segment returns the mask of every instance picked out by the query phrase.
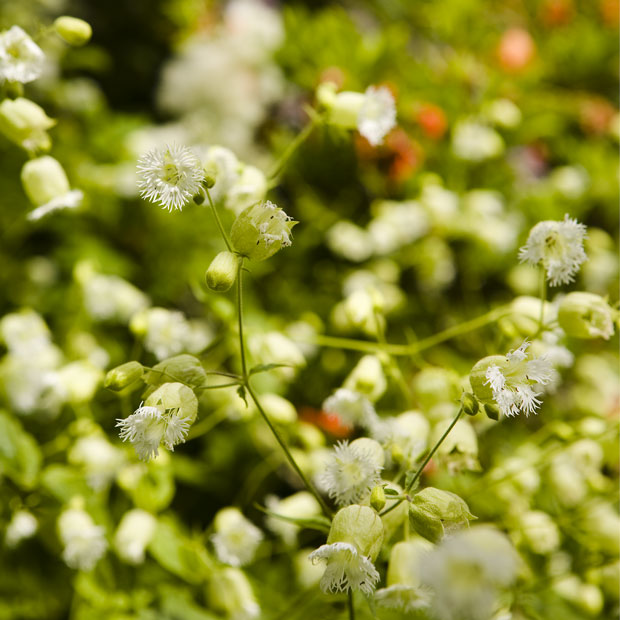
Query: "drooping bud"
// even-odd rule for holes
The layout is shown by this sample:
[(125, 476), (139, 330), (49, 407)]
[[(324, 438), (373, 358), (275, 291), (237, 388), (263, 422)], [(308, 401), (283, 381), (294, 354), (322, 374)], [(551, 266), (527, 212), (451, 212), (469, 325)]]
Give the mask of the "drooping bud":
[(246, 208), (236, 219), (231, 230), (231, 238), (234, 248), (242, 255), (256, 261), (262, 261), (272, 256), (283, 247), (291, 246), (291, 230), (298, 223), (290, 218), (285, 212), (269, 201)]
[(213, 259), (206, 272), (206, 282), (208, 287), (214, 291), (223, 292), (229, 290), (234, 283), (236, 279), (238, 271), (239, 259), (238, 255), (228, 251), (221, 252)]
[(69, 16), (60, 16), (54, 22), (54, 27), (58, 35), (67, 43), (72, 46), (77, 47), (85, 45), (90, 39), (92, 35), (92, 28), (87, 22), (81, 19)]
[(379, 512), (385, 507), (386, 502), (386, 498), (383, 486), (381, 485), (377, 485), (372, 489), (370, 499), (370, 504), (372, 508)]
[(415, 495), (409, 509), (409, 516), (411, 525), (419, 534), (432, 542), (437, 542), (443, 538), (446, 532), (460, 527), (476, 517), (471, 514), (465, 501), (456, 494), (431, 487), (428, 487)]
[(106, 375), (104, 381), (104, 387), (113, 391), (120, 391), (138, 381), (144, 375), (144, 368), (138, 361), (131, 361), (110, 370)]
[(461, 405), (464, 413), (471, 416), (475, 416), (479, 410), (479, 404), (477, 400), (472, 393), (463, 393), (461, 400)]
[(560, 303), (558, 317), (560, 325), (568, 335), (575, 338), (588, 339), (601, 338), (608, 340), (614, 332), (614, 311), (600, 295), (584, 292), (571, 292), (564, 297)]

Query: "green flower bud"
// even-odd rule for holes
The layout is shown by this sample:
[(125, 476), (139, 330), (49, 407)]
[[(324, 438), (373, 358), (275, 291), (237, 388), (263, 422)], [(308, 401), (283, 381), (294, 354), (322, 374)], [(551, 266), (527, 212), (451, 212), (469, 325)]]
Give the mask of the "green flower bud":
[(144, 375), (144, 368), (138, 361), (131, 361), (110, 370), (106, 375), (104, 381), (104, 387), (113, 391), (120, 391), (137, 381)]
[(70, 45), (77, 47), (85, 45), (90, 39), (92, 35), (92, 27), (85, 21), (74, 17), (66, 16), (61, 16), (54, 21), (54, 27), (57, 33), (64, 41)]
[[(385, 541), (389, 541), (397, 532), (402, 531), (403, 522), (407, 519), (409, 503), (395, 498), (394, 496), (386, 494), (386, 504), (385, 508), (389, 510), (392, 506), (396, 506), (388, 512), (381, 516), (384, 529), (384, 537)], [(384, 489), (390, 489), (395, 491), (399, 494), (403, 494), (403, 489), (395, 483), (390, 482), (386, 484), (384, 482)]]
[(51, 140), (46, 130), (55, 125), (56, 121), (48, 117), (41, 107), (28, 99), (20, 97), (16, 99), (5, 99), (0, 105), (0, 131), (11, 141), (29, 151), (41, 150), (46, 152), (51, 146)]
[(342, 542), (354, 545), (362, 556), (368, 557), (372, 562), (377, 558), (383, 541), (383, 525), (380, 517), (369, 506), (351, 505), (339, 510), (334, 517), (328, 537), (327, 544)]
[(211, 608), (218, 612), (222, 612), (231, 618), (252, 618), (260, 616), (260, 609), (249, 581), (243, 571), (237, 568), (229, 567), (215, 573), (209, 581), (207, 588), (207, 597)]
[(478, 413), (479, 409), (479, 404), (476, 398), (470, 393), (463, 393), (461, 400), (461, 405), (463, 410), (467, 415), (474, 416)]
[(207, 173), (204, 178), (203, 181), (203, 186), (208, 189), (211, 189), (215, 184), (216, 180), (215, 176)]
[(377, 484), (372, 490), (370, 498), (370, 504), (372, 508), (379, 512), (385, 507), (386, 502), (386, 498), (383, 486)]
[(499, 408), (495, 404), (489, 403), (485, 403), (484, 408), (485, 412), (488, 418), (498, 422), (500, 415)]
[(483, 358), (476, 363), (470, 372), (469, 379), (473, 393), (477, 399), (483, 403), (493, 403), (493, 392), (491, 386), (487, 382), (486, 374), (489, 367), (493, 365), (497, 366), (500, 370), (508, 366), (507, 357), (500, 355), (494, 355)]
[(38, 206), (49, 202), (58, 197), (68, 193), (70, 189), (69, 183), (64, 170), (58, 161), (50, 156), (44, 156), (31, 160), (25, 163), (21, 172), (21, 178), (24, 189), (28, 197), (34, 205)]
[(560, 325), (569, 336), (576, 338), (588, 339), (601, 338), (608, 340), (614, 332), (614, 311), (602, 297), (591, 293), (583, 292), (573, 292), (566, 295), (560, 303), (558, 317)]
[(246, 208), (236, 219), (231, 230), (231, 240), (234, 247), (240, 254), (256, 261), (262, 261), (272, 256), (283, 247), (291, 246), (291, 230), (298, 222), (293, 221), (284, 211), (269, 201)]
[(422, 536), (433, 542), (437, 542), (442, 539), (446, 532), (465, 524), (476, 517), (470, 513), (466, 502), (456, 494), (431, 487), (428, 487), (415, 495), (409, 509), (409, 516), (412, 527)]
[(191, 423), (197, 418), (198, 402), (193, 391), (188, 387), (180, 383), (165, 383), (152, 393), (146, 400), (144, 404), (147, 407), (157, 407), (162, 413), (173, 412), (179, 417), (184, 418), (189, 418)]
[(239, 259), (238, 255), (227, 251), (221, 252), (213, 259), (206, 272), (206, 282), (208, 287), (215, 291), (223, 292), (229, 290), (234, 283), (236, 279), (238, 271)]

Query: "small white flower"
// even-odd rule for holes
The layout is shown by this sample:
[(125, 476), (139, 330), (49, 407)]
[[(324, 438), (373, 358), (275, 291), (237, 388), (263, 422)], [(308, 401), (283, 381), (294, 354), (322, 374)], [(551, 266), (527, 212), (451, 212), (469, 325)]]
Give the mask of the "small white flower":
[(368, 430), (376, 428), (379, 424), (379, 419), (373, 406), (369, 400), (363, 395), (350, 389), (340, 388), (323, 402), (322, 408), (326, 413), (336, 415), (342, 423), (351, 426), (359, 426)]
[(214, 526), (215, 532), (211, 537), (218, 559), (223, 563), (236, 567), (248, 564), (253, 560), (257, 549), (263, 538), (263, 532), (251, 522), (236, 508), (226, 508), (219, 511), (214, 520)]
[(89, 486), (96, 491), (107, 488), (123, 464), (124, 456), (121, 450), (107, 441), (106, 436), (102, 435), (93, 435), (79, 438), (69, 452), (69, 461), (73, 464), (83, 466)]
[(342, 542), (323, 545), (311, 553), (309, 557), (313, 564), (323, 560), (328, 564), (320, 581), (320, 588), (327, 593), (346, 592), (350, 590), (359, 590), (368, 595), (372, 593), (380, 577), (378, 572), (370, 559), (361, 555), (353, 544)]
[(13, 515), (6, 529), (5, 540), (7, 547), (12, 548), (16, 547), (22, 540), (32, 537), (36, 532), (38, 528), (38, 521), (31, 513), (25, 510), (18, 510)]
[(552, 382), (555, 376), (555, 372), (550, 361), (544, 357), (529, 359), (526, 351), (530, 343), (526, 341), (517, 349), (507, 354), (505, 363), (500, 366), (494, 364), (490, 365), (486, 371), (486, 379), (485, 384), (491, 387), (494, 399), (503, 415), (508, 416), (514, 416), (522, 411), (527, 415), (535, 413), (541, 402), (538, 397), (542, 394), (544, 386)]
[(541, 264), (545, 271), (551, 287), (571, 282), (582, 264), (587, 258), (583, 246), (583, 241), (586, 235), (586, 226), (565, 215), (564, 221), (541, 221), (531, 229), (526, 244), (519, 251), (519, 260), (535, 265)]
[(501, 137), (494, 129), (474, 120), (463, 120), (458, 122), (454, 128), (452, 136), (452, 151), (457, 158), (468, 161), (478, 162), (498, 156), (504, 151), (504, 142)]
[(374, 453), (364, 445), (349, 445), (347, 441), (340, 441), (335, 447), (324, 473), (320, 478), (320, 484), (337, 503), (341, 506), (357, 503), (380, 481), (380, 473), (383, 466), (378, 462)]
[(58, 518), (58, 528), (60, 537), (64, 545), (62, 556), (67, 565), (71, 568), (88, 571), (92, 569), (104, 554), (108, 546), (104, 534), (103, 528), (95, 525), (90, 515), (83, 510), (72, 508), (64, 511)]
[(396, 111), (394, 99), (388, 88), (370, 86), (365, 93), (364, 101), (359, 113), (357, 123), (360, 134), (366, 138), (371, 145), (376, 146), (382, 143), (384, 136), (396, 125)]
[(43, 52), (40, 48), (23, 29), (15, 25), (8, 30), (0, 33), (0, 80), (13, 81), (27, 83), (37, 79), (42, 74), (45, 57)]
[(133, 564), (141, 564), (144, 560), (146, 547), (154, 536), (157, 524), (156, 518), (152, 514), (136, 508), (126, 512), (122, 518), (114, 537), (114, 546), (119, 556), (128, 563)]
[(200, 192), (204, 175), (204, 171), (198, 159), (190, 148), (173, 144), (162, 148), (155, 148), (144, 155), (139, 159), (137, 168), (139, 178), (138, 187), (143, 198), (159, 204), (169, 211), (176, 209), (180, 210), (190, 202), (194, 196)]
[(133, 445), (140, 460), (148, 461), (152, 458), (157, 456), (159, 446), (162, 441), (169, 450), (173, 451), (174, 446), (185, 441), (191, 422), (190, 418), (181, 418), (174, 412), (161, 413), (157, 407), (147, 406), (141, 406), (131, 415), (124, 419), (117, 419), (117, 427), (121, 427), (120, 438), (124, 441), (129, 440)]

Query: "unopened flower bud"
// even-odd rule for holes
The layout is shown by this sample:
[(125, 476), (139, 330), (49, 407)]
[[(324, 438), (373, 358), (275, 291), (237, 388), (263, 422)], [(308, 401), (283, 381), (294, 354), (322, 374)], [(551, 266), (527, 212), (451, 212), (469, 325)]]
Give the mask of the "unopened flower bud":
[(584, 292), (571, 292), (562, 299), (559, 307), (558, 318), (560, 325), (569, 336), (576, 338), (588, 339), (601, 338), (608, 340), (614, 332), (613, 317), (614, 311), (600, 295)]
[(465, 524), (476, 517), (470, 513), (466, 502), (456, 494), (431, 487), (428, 487), (415, 495), (409, 509), (409, 516), (412, 527), (422, 536), (433, 542), (441, 540), (446, 532)]
[(484, 409), (487, 416), (490, 420), (491, 419), (498, 422), (500, 414), (499, 408), (495, 405), (490, 403), (484, 404)]
[(216, 181), (215, 176), (208, 173), (207, 172), (203, 180), (203, 186), (208, 189), (210, 189), (214, 186)]
[(463, 410), (467, 415), (474, 416), (478, 413), (479, 409), (479, 404), (477, 400), (472, 393), (463, 393), (461, 400), (461, 405)]
[(70, 16), (61, 16), (54, 21), (54, 27), (57, 33), (64, 41), (70, 45), (77, 47), (85, 45), (90, 39), (92, 35), (92, 28), (86, 21)]
[(106, 375), (104, 381), (104, 387), (113, 391), (120, 391), (137, 381), (144, 375), (144, 367), (138, 361), (131, 361), (110, 370)]
[(236, 280), (238, 270), (239, 260), (238, 255), (228, 251), (221, 252), (213, 259), (206, 272), (206, 282), (208, 287), (214, 291), (223, 292), (229, 290)]
[(69, 183), (64, 170), (58, 161), (50, 156), (44, 156), (31, 160), (25, 163), (21, 172), (21, 178), (24, 189), (28, 197), (34, 205), (38, 206), (44, 204), (61, 195), (68, 193), (70, 189)]
[(246, 208), (236, 219), (231, 230), (231, 240), (234, 247), (240, 254), (256, 261), (261, 261), (270, 257), (282, 248), (291, 245), (291, 231), (297, 222), (293, 221), (285, 212), (269, 201)]
[(0, 131), (11, 141), (29, 151), (44, 150), (49, 150), (51, 143), (47, 130), (54, 126), (56, 121), (48, 117), (45, 112), (40, 106), (26, 98), (20, 97), (14, 100), (6, 98), (0, 105)]
[(372, 508), (379, 512), (385, 507), (386, 502), (386, 498), (383, 486), (377, 484), (372, 490), (370, 498), (370, 504)]

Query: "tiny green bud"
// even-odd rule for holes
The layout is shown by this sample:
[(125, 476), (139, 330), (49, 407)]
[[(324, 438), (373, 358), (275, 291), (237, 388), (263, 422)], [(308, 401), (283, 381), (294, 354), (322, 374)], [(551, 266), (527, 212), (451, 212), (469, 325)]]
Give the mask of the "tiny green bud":
[(463, 410), (467, 415), (474, 416), (478, 413), (479, 409), (479, 404), (477, 400), (472, 393), (463, 393), (461, 400), (461, 405)]
[(189, 418), (191, 423), (197, 418), (198, 402), (193, 391), (188, 387), (180, 383), (166, 383), (162, 385), (149, 396), (144, 403), (146, 407), (156, 407), (164, 413), (169, 412), (174, 412), (179, 418)]
[(0, 105), (0, 131), (11, 141), (29, 151), (41, 150), (46, 151), (51, 147), (51, 140), (46, 131), (55, 125), (55, 121), (47, 116), (45, 112), (40, 106), (26, 98), (19, 97), (15, 99), (4, 99)]
[(199, 193), (193, 196), (193, 202), (198, 205), (200, 205), (204, 203), (205, 197), (202, 193)]
[(85, 21), (74, 17), (66, 16), (61, 16), (54, 21), (54, 27), (57, 33), (64, 41), (70, 45), (77, 47), (85, 45), (90, 39), (92, 35), (92, 27)]
[(234, 283), (236, 279), (238, 271), (239, 259), (238, 255), (228, 251), (222, 251), (212, 261), (207, 270), (205, 278), (208, 287), (215, 291), (224, 292), (230, 289)]
[(488, 418), (497, 421), (499, 420), (500, 412), (498, 407), (494, 404), (490, 403), (485, 403), (484, 408), (485, 412)]
[(210, 189), (213, 188), (216, 182), (216, 179), (214, 175), (207, 173), (206, 173), (204, 178), (203, 181), (203, 185), (206, 189)]
[(234, 248), (242, 255), (256, 261), (261, 261), (270, 257), (282, 248), (291, 245), (291, 230), (298, 223), (284, 213), (286, 212), (269, 201), (248, 207), (242, 211), (233, 224), (231, 231), (231, 238)]
[(380, 485), (376, 485), (372, 490), (370, 498), (370, 504), (372, 508), (379, 512), (385, 507), (386, 502), (386, 498), (384, 488)]
[(138, 361), (130, 361), (110, 370), (106, 375), (104, 381), (104, 387), (113, 391), (120, 391), (138, 381), (144, 375), (144, 368)]
[(383, 525), (380, 517), (370, 507), (353, 504), (339, 510), (334, 517), (327, 540), (327, 544), (342, 542), (353, 544), (363, 556), (369, 557), (371, 561), (375, 560), (381, 548), (383, 540)]
[(410, 524), (422, 536), (433, 542), (441, 540), (446, 532), (468, 522), (468, 521), (477, 518), (471, 514), (465, 501), (456, 494), (431, 487), (428, 487), (415, 495), (409, 509)]
[(608, 340), (614, 332), (614, 311), (600, 295), (584, 292), (571, 292), (564, 297), (559, 305), (558, 318), (559, 324), (569, 336), (584, 339), (602, 338)]

